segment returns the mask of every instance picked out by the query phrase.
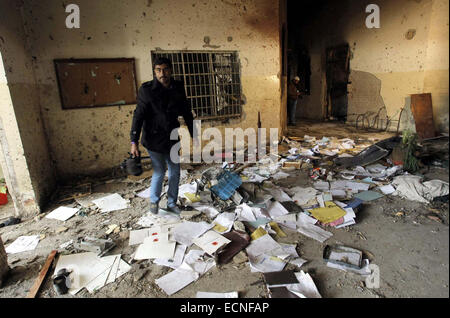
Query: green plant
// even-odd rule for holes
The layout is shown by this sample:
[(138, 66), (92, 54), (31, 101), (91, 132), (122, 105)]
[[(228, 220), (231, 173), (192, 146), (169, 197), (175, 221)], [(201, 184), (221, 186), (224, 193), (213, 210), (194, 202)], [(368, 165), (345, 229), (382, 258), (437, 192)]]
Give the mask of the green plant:
[(402, 145), (405, 152), (404, 161), (404, 166), (403, 164), (404, 169), (410, 172), (415, 172), (419, 169), (418, 160), (414, 155), (416, 151), (417, 147), (417, 141), (418, 137), (416, 133), (415, 133), (410, 130), (406, 130), (403, 132), (402, 139)]

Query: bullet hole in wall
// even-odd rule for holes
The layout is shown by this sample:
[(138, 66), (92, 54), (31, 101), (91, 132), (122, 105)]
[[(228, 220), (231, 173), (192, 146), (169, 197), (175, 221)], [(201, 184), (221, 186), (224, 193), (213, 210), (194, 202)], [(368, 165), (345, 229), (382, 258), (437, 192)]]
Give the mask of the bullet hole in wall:
[(410, 29), (406, 32), (405, 37), (408, 41), (409, 40), (413, 39), (416, 34), (416, 30), (414, 29)]

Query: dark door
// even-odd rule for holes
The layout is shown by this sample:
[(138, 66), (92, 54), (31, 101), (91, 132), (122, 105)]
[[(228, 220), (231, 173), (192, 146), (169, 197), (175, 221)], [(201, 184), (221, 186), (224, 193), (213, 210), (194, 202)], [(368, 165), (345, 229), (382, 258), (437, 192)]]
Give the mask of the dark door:
[(327, 119), (344, 120), (345, 122), (347, 115), (348, 100), (347, 95), (347, 87), (349, 75), (349, 44), (344, 44), (339, 46), (328, 48), (326, 51), (326, 70), (327, 92), (327, 111), (326, 115)]

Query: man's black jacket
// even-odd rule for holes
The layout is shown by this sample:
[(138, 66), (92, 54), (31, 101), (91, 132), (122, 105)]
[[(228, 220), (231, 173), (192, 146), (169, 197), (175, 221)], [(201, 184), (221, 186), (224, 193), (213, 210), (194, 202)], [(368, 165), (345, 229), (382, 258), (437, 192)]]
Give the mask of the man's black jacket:
[(142, 129), (142, 145), (149, 150), (162, 153), (166, 153), (170, 152), (171, 147), (179, 141), (177, 140), (170, 140), (170, 134), (173, 129), (180, 127), (178, 116), (183, 116), (190, 133), (193, 137), (193, 118), (190, 105), (186, 97), (184, 87), (182, 82), (171, 79), (171, 83), (169, 88), (165, 88), (160, 82), (155, 79), (145, 83), (139, 88), (137, 105), (134, 113), (130, 137), (132, 142), (138, 143)]

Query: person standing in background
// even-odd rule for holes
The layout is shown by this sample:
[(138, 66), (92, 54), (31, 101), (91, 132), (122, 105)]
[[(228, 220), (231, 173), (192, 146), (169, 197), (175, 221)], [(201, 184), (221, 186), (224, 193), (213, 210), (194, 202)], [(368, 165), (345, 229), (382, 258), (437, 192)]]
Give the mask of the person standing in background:
[(292, 126), (296, 124), (296, 108), (298, 100), (298, 98), (301, 94), (299, 88), (298, 90), (298, 85), (300, 81), (300, 77), (296, 76), (289, 82), (288, 87), (288, 102), (287, 109), (288, 125)]

